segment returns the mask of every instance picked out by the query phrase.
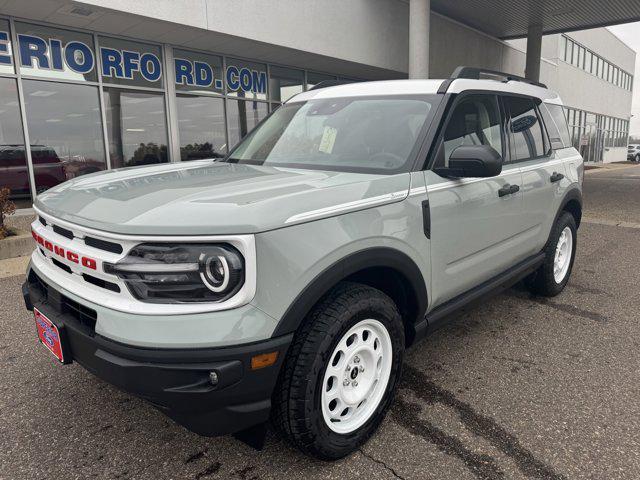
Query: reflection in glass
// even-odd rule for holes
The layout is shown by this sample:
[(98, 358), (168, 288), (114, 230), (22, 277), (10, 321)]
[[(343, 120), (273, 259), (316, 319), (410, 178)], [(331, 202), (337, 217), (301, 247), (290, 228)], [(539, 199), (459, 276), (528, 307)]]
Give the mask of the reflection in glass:
[(11, 191), (11, 198), (17, 202), (19, 208), (30, 206), (30, 186), (27, 162), (24, 146), (24, 139), (18, 102), (16, 80), (0, 77), (0, 188), (8, 187)]
[(258, 99), (266, 99), (267, 89), (267, 84), (266, 65), (232, 58), (226, 58), (226, 83), (228, 95), (245, 98)]
[(174, 60), (176, 75), (176, 90), (181, 91), (188, 91), (194, 93), (209, 92), (224, 93), (224, 83), (222, 71), (222, 58), (218, 56), (204, 54), (196, 52), (174, 49)]
[[(17, 35), (26, 35), (36, 37), (43, 40), (47, 43), (47, 51), (46, 60), (49, 65), (41, 65), (35, 57), (30, 58), (31, 63), (23, 66), (18, 52), (15, 61), (20, 66), (20, 73), (24, 75), (42, 77), (53, 79), (63, 79), (79, 81), (97, 81), (97, 65), (95, 53), (93, 46), (93, 37), (89, 34), (31, 24), (15, 22)], [(65, 59), (65, 53), (66, 45), (70, 42), (80, 42), (75, 45), (81, 49), (69, 50), (74, 53), (72, 58), (74, 66), (78, 67), (83, 66), (78, 70), (72, 69), (69, 65), (69, 61)], [(51, 40), (59, 42), (59, 56), (52, 55)], [(86, 73), (78, 73), (85, 68), (89, 71)]]
[(34, 80), (23, 80), (25, 105), (37, 191), (43, 191), (64, 181), (78, 176), (99, 171), (105, 169), (105, 158), (102, 125), (101, 121), (97, 87), (85, 85), (57, 83)]
[(232, 147), (258, 124), (268, 114), (268, 104), (263, 102), (247, 101), (227, 100), (227, 117), (229, 137), (229, 146)]
[[(127, 85), (159, 88), (163, 88), (162, 69), (162, 54), (160, 46), (114, 38), (100, 36), (98, 40), (102, 58), (102, 71), (108, 75), (102, 75), (103, 83), (108, 84)], [(131, 56), (138, 66), (127, 73), (123, 67), (110, 67), (105, 59), (111, 58), (114, 64), (123, 65), (127, 62), (117, 57), (126, 53)], [(141, 72), (144, 67), (152, 81), (145, 77)], [(148, 54), (145, 63), (143, 55)]]
[(270, 76), (269, 85), (270, 99), (273, 101), (283, 102), (295, 95), (303, 91), (304, 79), (304, 72), (299, 70), (274, 66), (270, 67)]
[(3, 58), (3, 61), (0, 61), (0, 73), (7, 73), (14, 74), (13, 58), (13, 54), (9, 21), (4, 19), (0, 19), (0, 33), (2, 42), (0, 45), (0, 54)]
[(506, 97), (505, 102), (509, 113), (510, 129), (513, 134), (512, 137), (514, 144), (512, 148), (515, 160), (523, 160), (536, 158), (545, 154), (542, 130), (532, 99), (521, 97)]
[(163, 93), (131, 91), (114, 88), (104, 88), (104, 99), (110, 156), (112, 168), (167, 162), (167, 133), (164, 97)]
[(189, 160), (220, 157), (224, 156), (227, 151), (224, 114), (224, 100), (220, 98), (186, 95), (178, 94), (176, 98), (180, 142), (181, 160)]

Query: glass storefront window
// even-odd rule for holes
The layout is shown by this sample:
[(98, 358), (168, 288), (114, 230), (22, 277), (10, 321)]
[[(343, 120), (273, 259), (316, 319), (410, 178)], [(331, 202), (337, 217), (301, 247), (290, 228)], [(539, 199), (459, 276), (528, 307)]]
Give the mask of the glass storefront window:
[(126, 40), (100, 36), (98, 40), (100, 53), (102, 78), (104, 83), (111, 84), (147, 87), (159, 88), (163, 87), (162, 55), (160, 47), (156, 45), (134, 42)]
[(330, 75), (312, 72), (307, 72), (307, 89), (308, 89), (324, 81), (332, 81), (336, 80), (336, 77)]
[(0, 18), (0, 73), (14, 73), (12, 42), (9, 21)]
[(232, 58), (226, 58), (226, 73), (225, 77), (228, 95), (252, 99), (266, 99), (267, 95), (267, 80), (266, 65)]
[(175, 81), (177, 91), (187, 91), (195, 93), (207, 93), (211, 92), (224, 94), (224, 84), (222, 70), (222, 58), (218, 56), (210, 55), (182, 50), (174, 49), (173, 53), (174, 59)]
[(144, 92), (105, 87), (104, 94), (105, 113), (107, 126), (109, 149), (112, 168), (168, 162), (167, 149), (167, 133), (164, 94), (159, 92)]
[(270, 98), (272, 101), (283, 102), (295, 95), (303, 91), (304, 81), (304, 71), (275, 66), (270, 66), (270, 73), (269, 86)]
[(102, 170), (106, 168), (102, 125), (99, 104), (98, 88), (94, 86), (62, 83), (23, 79), (23, 87), (31, 153), (35, 173), (36, 191), (43, 191), (69, 179), (85, 174)]
[(18, 101), (18, 93), (15, 79), (0, 78), (0, 188), (9, 188), (11, 192), (11, 197), (17, 204), (18, 208), (29, 207), (31, 198), (30, 191), (30, 185), (21, 119)]
[(227, 100), (227, 117), (229, 141), (229, 147), (232, 148), (268, 114), (268, 104), (264, 102), (250, 101)]
[(176, 98), (181, 157), (181, 161), (208, 158), (223, 157), (227, 151), (227, 146), (225, 130), (224, 102), (222, 98), (178, 94)]
[(97, 81), (97, 65), (92, 35), (61, 29), (15, 22), (18, 42), (17, 53), (17, 62), (20, 68), (20, 73), (24, 75), (54, 79), (62, 79), (80, 81)]

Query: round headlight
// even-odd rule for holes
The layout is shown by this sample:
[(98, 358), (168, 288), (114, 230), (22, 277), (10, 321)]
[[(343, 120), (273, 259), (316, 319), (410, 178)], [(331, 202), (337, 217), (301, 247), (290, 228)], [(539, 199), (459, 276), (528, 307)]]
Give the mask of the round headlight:
[(229, 265), (225, 256), (217, 255), (210, 255), (202, 254), (199, 259), (200, 269), (200, 275), (203, 282), (210, 290), (217, 293), (224, 292), (229, 285), (230, 273)]

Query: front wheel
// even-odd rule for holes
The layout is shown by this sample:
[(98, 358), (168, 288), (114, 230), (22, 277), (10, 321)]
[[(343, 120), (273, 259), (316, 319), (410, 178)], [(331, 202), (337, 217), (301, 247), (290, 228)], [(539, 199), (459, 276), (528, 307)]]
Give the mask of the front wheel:
[(555, 296), (562, 292), (568, 281), (571, 273), (576, 251), (577, 229), (574, 217), (569, 212), (563, 212), (556, 222), (544, 250), (545, 258), (541, 267), (527, 280), (527, 284), (533, 293), (548, 296)]
[(274, 423), (301, 450), (322, 459), (331, 460), (341, 458), (359, 448), (375, 432), (390, 406), (400, 378), (404, 351), (404, 330), (402, 321), (394, 302), (382, 292), (370, 287), (353, 283), (342, 283), (326, 296), (313, 310), (296, 336), (284, 365), (279, 383), (274, 394)]

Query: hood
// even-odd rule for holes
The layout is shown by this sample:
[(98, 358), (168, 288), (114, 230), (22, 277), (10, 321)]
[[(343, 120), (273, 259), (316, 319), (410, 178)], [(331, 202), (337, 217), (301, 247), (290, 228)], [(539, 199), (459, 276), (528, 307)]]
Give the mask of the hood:
[(128, 168), (99, 173), (77, 178), (53, 188), (37, 197), (35, 206), (45, 213), (78, 225), (114, 233), (133, 235), (208, 235), (254, 233), (401, 200), (408, 194), (410, 174), (381, 175), (296, 169), (234, 164), (205, 160), (195, 162)]

